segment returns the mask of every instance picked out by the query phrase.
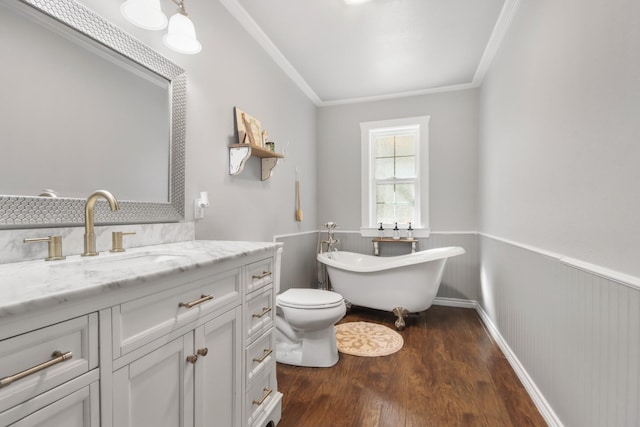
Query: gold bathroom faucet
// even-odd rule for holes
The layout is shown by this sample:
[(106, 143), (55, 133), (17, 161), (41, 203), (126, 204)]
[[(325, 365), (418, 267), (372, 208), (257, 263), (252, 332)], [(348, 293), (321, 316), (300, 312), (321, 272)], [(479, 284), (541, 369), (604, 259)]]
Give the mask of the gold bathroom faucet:
[(96, 251), (96, 245), (94, 229), (94, 210), (97, 199), (101, 197), (106, 199), (109, 203), (111, 210), (114, 211), (119, 210), (119, 205), (117, 199), (109, 192), (105, 190), (97, 190), (87, 198), (85, 206), (85, 223), (84, 246), (84, 251), (81, 256), (95, 256), (99, 254)]

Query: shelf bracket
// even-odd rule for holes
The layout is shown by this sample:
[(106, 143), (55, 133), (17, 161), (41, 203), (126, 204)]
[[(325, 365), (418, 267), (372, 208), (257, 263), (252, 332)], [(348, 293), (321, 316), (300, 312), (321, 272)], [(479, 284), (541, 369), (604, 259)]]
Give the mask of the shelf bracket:
[(229, 173), (232, 175), (237, 175), (241, 173), (247, 160), (251, 157), (251, 147), (247, 146), (241, 147), (229, 147)]
[(274, 157), (269, 157), (271, 158), (262, 158), (262, 181), (266, 181), (267, 180), (271, 177), (273, 169), (274, 169), (278, 162), (278, 158)]

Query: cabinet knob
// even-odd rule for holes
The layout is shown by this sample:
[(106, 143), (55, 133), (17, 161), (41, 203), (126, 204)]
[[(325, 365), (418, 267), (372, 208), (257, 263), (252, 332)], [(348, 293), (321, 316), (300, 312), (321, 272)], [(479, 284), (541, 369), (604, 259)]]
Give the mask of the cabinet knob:
[(196, 355), (190, 355), (185, 359), (190, 363), (195, 364), (198, 358), (198, 356)]
[(205, 347), (197, 350), (197, 354), (204, 357), (205, 356), (208, 354), (208, 348)]

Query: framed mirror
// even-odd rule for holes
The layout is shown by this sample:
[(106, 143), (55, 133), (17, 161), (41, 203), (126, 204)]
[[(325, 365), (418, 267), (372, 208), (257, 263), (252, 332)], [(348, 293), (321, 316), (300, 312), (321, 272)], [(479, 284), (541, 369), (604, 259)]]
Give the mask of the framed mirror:
[(0, 54), (8, 61), (1, 75), (4, 81), (3, 104), (0, 108), (0, 123), (4, 122), (2, 166), (0, 173), (0, 228), (20, 228), (83, 225), (85, 198), (98, 189), (110, 190), (119, 200), (121, 209), (112, 213), (102, 201), (96, 205), (96, 224), (176, 222), (184, 218), (186, 79), (184, 70), (74, 0), (0, 0), (0, 37)]

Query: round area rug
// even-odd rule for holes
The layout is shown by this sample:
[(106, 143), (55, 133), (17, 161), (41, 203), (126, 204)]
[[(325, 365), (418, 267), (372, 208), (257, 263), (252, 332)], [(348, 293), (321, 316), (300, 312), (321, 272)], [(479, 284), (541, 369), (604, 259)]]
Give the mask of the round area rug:
[(395, 331), (385, 326), (378, 324), (366, 322), (349, 322), (336, 325), (336, 333), (337, 345), (339, 352), (356, 356), (371, 357), (384, 356), (392, 354), (400, 350), (403, 345), (403, 339), (401, 335)]

